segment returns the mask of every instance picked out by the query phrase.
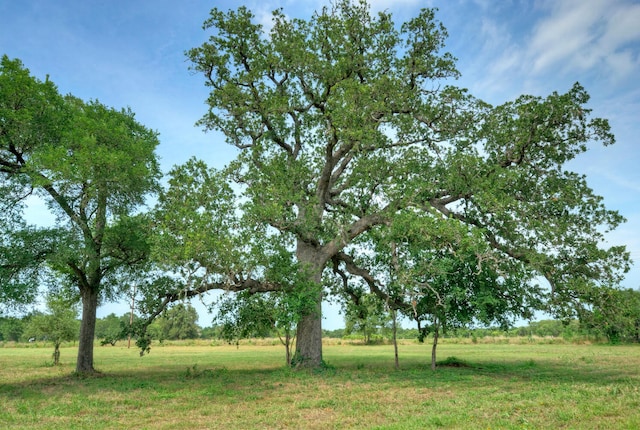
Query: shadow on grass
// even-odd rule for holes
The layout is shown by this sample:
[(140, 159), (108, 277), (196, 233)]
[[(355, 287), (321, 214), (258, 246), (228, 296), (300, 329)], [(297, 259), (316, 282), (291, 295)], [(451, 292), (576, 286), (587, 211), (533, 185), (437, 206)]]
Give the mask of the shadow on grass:
[(444, 386), (472, 384), (477, 387), (500, 384), (547, 384), (564, 385), (587, 384), (597, 386), (606, 386), (622, 382), (638, 383), (635, 371), (610, 364), (606, 367), (582, 361), (563, 362), (556, 360), (533, 359), (523, 360), (518, 359), (474, 362), (451, 357), (441, 361), (436, 371), (431, 370), (429, 364), (416, 358), (401, 360), (401, 370), (394, 370), (389, 359), (358, 357), (340, 357), (322, 371), (306, 370), (296, 370), (279, 365), (266, 365), (251, 367), (250, 362), (243, 368), (233, 367), (228, 363), (213, 364), (183, 363), (162, 364), (138, 369), (116, 370), (104, 370), (94, 375), (61, 374), (36, 378), (21, 382), (0, 384), (0, 396), (29, 396), (50, 395), (54, 393), (78, 394), (108, 390), (117, 393), (131, 393), (142, 389), (151, 397), (196, 390), (210, 396), (246, 396), (267, 395), (273, 390), (284, 385), (316, 386), (321, 385), (343, 384), (394, 385), (438, 388)]

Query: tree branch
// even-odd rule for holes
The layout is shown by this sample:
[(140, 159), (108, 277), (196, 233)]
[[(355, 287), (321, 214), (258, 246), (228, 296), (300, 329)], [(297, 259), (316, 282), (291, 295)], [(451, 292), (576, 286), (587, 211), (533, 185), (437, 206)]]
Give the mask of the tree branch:
[[(346, 269), (351, 275), (358, 276), (366, 282), (371, 292), (375, 294), (387, 303), (391, 309), (407, 310), (412, 307), (408, 304), (403, 302), (398, 297), (394, 297), (383, 291), (378, 282), (367, 270), (362, 268), (357, 265), (352, 257), (344, 252), (339, 252), (334, 258), (334, 268), (338, 266), (339, 262), (344, 263)], [(346, 275), (342, 274), (344, 285), (346, 282)]]

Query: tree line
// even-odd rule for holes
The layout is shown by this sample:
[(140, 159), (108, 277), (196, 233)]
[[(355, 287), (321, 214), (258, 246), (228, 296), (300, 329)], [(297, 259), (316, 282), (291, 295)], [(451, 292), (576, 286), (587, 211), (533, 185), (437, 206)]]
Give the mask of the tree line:
[[(542, 320), (515, 327), (477, 327), (461, 326), (444, 333), (445, 337), (477, 338), (503, 336), (512, 337), (561, 337), (569, 340), (587, 338), (615, 343), (640, 343), (640, 290), (620, 290), (618, 299), (624, 303), (617, 303), (615, 314), (606, 314), (611, 308), (595, 308), (591, 314), (580, 319), (562, 320)], [(240, 330), (238, 319), (216, 320), (212, 326), (202, 327), (197, 324), (199, 316), (194, 306), (182, 303), (170, 309), (150, 325), (149, 332), (152, 339), (161, 342), (165, 340), (216, 339), (232, 343), (249, 338), (276, 338), (282, 335), (273, 324), (258, 325), (254, 322)], [(21, 317), (0, 317), (0, 341), (9, 342), (50, 341), (54, 344), (66, 341), (76, 341), (80, 322), (77, 318), (77, 313), (64, 302), (49, 300), (48, 312), (33, 312)], [(390, 314), (379, 311), (376, 315), (345, 315), (345, 327), (332, 330), (323, 330), (323, 338), (336, 338), (353, 340), (368, 344), (390, 341), (393, 335)], [(126, 313), (120, 316), (112, 313), (102, 318), (97, 318), (95, 336), (102, 345), (113, 345), (126, 340), (135, 334), (131, 329), (132, 325), (139, 320), (139, 316)], [(425, 333), (415, 328), (397, 327), (396, 334), (397, 339), (424, 339)]]
[[(567, 164), (594, 144), (612, 145), (615, 140), (606, 119), (591, 116), (588, 91), (579, 84), (545, 97), (526, 95), (493, 107), (458, 86), (455, 58), (444, 50), (447, 31), (432, 9), (425, 9), (404, 23), (395, 24), (390, 13), (372, 14), (367, 1), (338, 0), (305, 20), (290, 18), (282, 9), (273, 12), (271, 29), (265, 29), (246, 6), (224, 12), (214, 7), (203, 25), (210, 39), (185, 54), (209, 91), (208, 107), (198, 125), (205, 130), (219, 130), (238, 151), (236, 159), (218, 170), (195, 158), (170, 170), (164, 187), (156, 153), (159, 134), (136, 120), (133, 112), (60, 94), (53, 81), (34, 78), (20, 60), (2, 56), (0, 67), (0, 308), (19, 309), (35, 302), (43, 288), (81, 306), (77, 373), (93, 372), (93, 353), (99, 303), (133, 296), (140, 319), (134, 324), (137, 346), (149, 352), (153, 321), (181, 303), (211, 290), (225, 290), (224, 300), (210, 304), (236, 338), (266, 324), (277, 328), (291, 364), (301, 367), (322, 367), (321, 303), (325, 298), (345, 302), (349, 312), (362, 316), (370, 305), (389, 311), (395, 328), (398, 315), (414, 320), (420, 333), (433, 335), (432, 363), (440, 333), (472, 324), (507, 326), (544, 310), (558, 319), (591, 318), (595, 324), (617, 315), (619, 285), (631, 262), (624, 246), (607, 246), (604, 234), (625, 221), (619, 213), (606, 207), (582, 174), (570, 170)], [(45, 200), (58, 221), (51, 227), (28, 225), (24, 217), (25, 201), (32, 195)], [(157, 197), (154, 207), (146, 206), (150, 196)]]

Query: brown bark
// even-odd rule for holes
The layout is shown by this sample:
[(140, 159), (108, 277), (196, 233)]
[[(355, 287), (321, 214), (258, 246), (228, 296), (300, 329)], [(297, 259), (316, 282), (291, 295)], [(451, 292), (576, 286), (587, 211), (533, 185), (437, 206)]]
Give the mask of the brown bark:
[(91, 373), (95, 372), (93, 365), (93, 358), (94, 342), (99, 291), (96, 289), (85, 287), (81, 289), (82, 309), (82, 315), (79, 339), (79, 344), (76, 371), (78, 373)]
[(60, 343), (56, 341), (54, 346), (53, 361), (55, 366), (59, 365), (60, 353)]
[(394, 359), (395, 369), (399, 369), (399, 358), (398, 354), (397, 333), (397, 312), (396, 308), (391, 310), (392, 316), (392, 337), (394, 349)]
[(296, 351), (294, 360), (297, 367), (320, 367), (322, 364), (322, 339), (321, 316), (321, 307), (320, 298), (317, 308), (317, 312), (304, 316), (298, 324), (297, 335)]
[[(296, 345), (296, 349), (294, 361), (298, 367), (320, 367), (322, 364), (322, 328), (321, 323), (322, 313), (321, 308), (322, 294), (321, 289), (318, 293), (315, 309), (310, 313), (302, 317), (297, 326)], [(296, 252), (298, 260), (309, 272), (309, 276), (313, 282), (320, 284), (322, 279), (322, 272), (328, 260), (326, 255), (311, 245), (299, 240), (297, 246)]]
[(439, 336), (439, 324), (437, 320), (437, 318), (434, 324), (434, 335), (432, 347), (431, 360), (431, 369), (435, 371), (436, 369), (436, 353)]

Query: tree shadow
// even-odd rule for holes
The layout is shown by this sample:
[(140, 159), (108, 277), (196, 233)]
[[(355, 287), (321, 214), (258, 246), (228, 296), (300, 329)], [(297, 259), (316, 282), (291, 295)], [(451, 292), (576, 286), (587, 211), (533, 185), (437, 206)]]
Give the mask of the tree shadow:
[(48, 395), (58, 392), (70, 394), (94, 390), (127, 393), (141, 389), (162, 392), (169, 390), (177, 391), (195, 389), (206, 389), (215, 394), (231, 396), (261, 390), (266, 393), (283, 384), (329, 384), (347, 381), (354, 384), (395, 384), (437, 388), (439, 384), (466, 384), (472, 379), (476, 385), (488, 384), (518, 384), (522, 383), (608, 386), (623, 383), (640, 384), (640, 377), (633, 369), (613, 366), (604, 367), (588, 363), (576, 363), (542, 359), (486, 361), (469, 361), (451, 357), (440, 361), (437, 369), (433, 371), (425, 360), (410, 358), (401, 361), (401, 369), (393, 369), (393, 360), (369, 359), (355, 356), (350, 362), (348, 358), (343, 358), (321, 370), (302, 369), (298, 370), (281, 365), (265, 365), (252, 367), (250, 363), (243, 367), (230, 368), (223, 364), (177, 363), (158, 365), (140, 369), (112, 370), (105, 369), (90, 375), (58, 374), (12, 383), (0, 384), (0, 396), (20, 396), (41, 393)]

